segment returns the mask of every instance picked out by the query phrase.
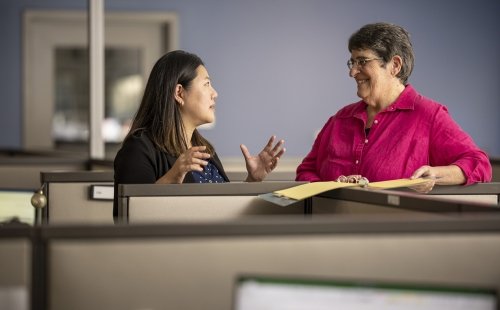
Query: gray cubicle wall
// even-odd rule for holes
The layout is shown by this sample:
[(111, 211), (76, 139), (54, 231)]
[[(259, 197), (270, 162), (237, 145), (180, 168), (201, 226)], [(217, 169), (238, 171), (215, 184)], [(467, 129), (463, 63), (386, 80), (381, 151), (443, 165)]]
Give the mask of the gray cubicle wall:
[(431, 195), (419, 194), (411, 190), (376, 190), (369, 188), (343, 188), (324, 193), (315, 197), (288, 205), (282, 206), (260, 199), (257, 195), (268, 193), (281, 189), (304, 184), (296, 182), (263, 182), (259, 183), (195, 184), (154, 185), (150, 184), (134, 185), (120, 185), (118, 189), (120, 221), (132, 223), (157, 222), (202, 222), (210, 220), (232, 220), (244, 217), (259, 215), (306, 214), (317, 216), (332, 214), (348, 214), (352, 213), (371, 214), (432, 213), (436, 216), (453, 216), (465, 212), (500, 212), (497, 201), (500, 190), (500, 184), (496, 183), (479, 184), (466, 187), (460, 186), (435, 189)]
[(24, 189), (35, 190), (40, 187), (40, 171), (72, 171), (85, 170), (87, 162), (86, 160), (71, 158), (46, 158), (42, 157), (4, 158), (0, 157), (0, 188), (9, 189)]
[(435, 186), (430, 193), (422, 194), (408, 188), (386, 190), (356, 187), (352, 188), (343, 188), (329, 191), (312, 198), (312, 215), (318, 215), (348, 213), (377, 214), (400, 213), (431, 213), (438, 216), (449, 215), (455, 216), (467, 212), (480, 213), (484, 212), (493, 213), (500, 213), (499, 201), (500, 191), (500, 183), (481, 183), (468, 186)]
[(25, 310), (32, 309), (31, 305), (32, 279), (32, 251), (33, 231), (29, 226), (23, 227), (19, 224), (13, 226), (20, 226), (8, 228), (3, 224), (0, 228), (0, 309)]
[[(97, 224), (109, 224), (113, 223), (112, 209), (113, 207), (113, 184), (114, 176), (113, 171), (75, 171), (73, 172), (42, 172), (40, 176), (45, 189), (45, 194), (47, 198), (47, 206), (42, 209), (42, 223), (47, 224), (78, 223)], [(92, 190), (96, 185), (110, 193), (99, 198), (92, 194)]]
[(441, 285), (442, 284), (500, 289), (500, 219), (499, 215), (465, 216), (455, 218), (373, 217), (343, 217), (303, 220), (275, 220), (189, 225), (144, 226), (122, 225), (89, 229), (85, 227), (45, 227), (43, 230), (48, 276), (41, 286), (47, 289), (47, 307), (42, 309), (59, 310), (74, 309), (207, 309), (230, 310), (235, 283), (240, 275), (264, 275), (278, 277), (316, 278), (333, 280), (380, 281)]
[(298, 202), (286, 207), (277, 206), (259, 198), (258, 195), (303, 184), (305, 182), (283, 181), (266, 181), (253, 183), (241, 182), (235, 182), (219, 184), (132, 184), (119, 185), (118, 192), (119, 217), (121, 221), (131, 223), (160, 222), (197, 222), (231, 220), (235, 220), (247, 217), (265, 215), (286, 215), (304, 216), (306, 202)]
[(466, 186), (454, 185), (456, 186), (434, 186), (433, 190), (428, 195), (438, 198), (445, 199), (467, 201), (489, 204), (496, 206), (500, 206), (500, 182), (492, 182), (490, 183), (479, 183)]
[(50, 153), (8, 152), (4, 151), (0, 153), (0, 188), (7, 189), (20, 189), (35, 190), (40, 187), (40, 171), (75, 171), (87, 169), (87, 159), (58, 155)]

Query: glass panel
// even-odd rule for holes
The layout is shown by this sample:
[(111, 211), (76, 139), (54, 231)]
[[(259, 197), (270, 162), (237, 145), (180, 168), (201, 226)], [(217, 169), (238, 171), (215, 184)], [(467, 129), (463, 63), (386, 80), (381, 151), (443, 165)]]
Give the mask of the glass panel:
[[(68, 143), (77, 143), (88, 142), (89, 131), (88, 127), (89, 117), (89, 76), (88, 53), (86, 47), (60, 47), (55, 49), (55, 108), (53, 122), (53, 138), (57, 145)], [(105, 48), (105, 119), (103, 123), (102, 134), (106, 142), (120, 142), (127, 132), (132, 118), (140, 102), (142, 95), (144, 82), (142, 77), (141, 50), (137, 48)]]

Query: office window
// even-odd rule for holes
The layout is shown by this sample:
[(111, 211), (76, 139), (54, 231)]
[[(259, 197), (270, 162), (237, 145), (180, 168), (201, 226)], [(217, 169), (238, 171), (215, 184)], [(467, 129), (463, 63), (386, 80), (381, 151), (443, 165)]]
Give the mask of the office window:
[[(88, 106), (89, 98), (89, 62), (87, 49), (78, 47), (69, 47), (67, 48), (56, 48), (54, 52), (55, 76), (55, 108), (52, 123), (52, 137), (56, 143), (73, 142), (88, 142), (89, 130), (89, 110)], [(141, 69), (141, 50), (137, 48), (105, 48), (105, 118), (102, 131), (105, 142), (121, 142), (128, 129), (132, 117), (140, 102), (144, 85)]]
[[(86, 11), (59, 11), (29, 10), (24, 13), (23, 76), (23, 148), (28, 149), (66, 149), (78, 151), (88, 150), (89, 122), (89, 73), (87, 43), (88, 39)], [(105, 103), (102, 133), (106, 143), (106, 158), (112, 158), (117, 145), (121, 142), (140, 100), (149, 73), (156, 60), (167, 51), (177, 49), (178, 43), (177, 15), (169, 12), (107, 12), (105, 14), (104, 44), (105, 48)]]

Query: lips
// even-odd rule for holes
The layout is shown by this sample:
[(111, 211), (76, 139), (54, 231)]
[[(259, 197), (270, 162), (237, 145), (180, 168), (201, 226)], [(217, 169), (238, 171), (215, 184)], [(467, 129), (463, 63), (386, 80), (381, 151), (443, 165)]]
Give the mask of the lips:
[(369, 80), (356, 80), (357, 85), (361, 85), (367, 82)]

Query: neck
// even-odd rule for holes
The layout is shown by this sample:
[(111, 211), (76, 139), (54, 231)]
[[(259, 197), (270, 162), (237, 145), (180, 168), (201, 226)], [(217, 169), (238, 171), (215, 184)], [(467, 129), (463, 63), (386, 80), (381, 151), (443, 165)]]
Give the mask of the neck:
[(184, 128), (185, 132), (184, 131), (185, 137), (186, 144), (188, 148), (191, 148), (192, 146), (191, 142), (194, 131), (197, 128), (192, 126), (186, 126), (188, 125), (184, 124)]
[(377, 113), (385, 109), (396, 101), (402, 92), (404, 91), (405, 87), (403, 84), (399, 83), (396, 86), (389, 89), (386, 94), (387, 94), (383, 99), (378, 101), (373, 104), (369, 104), (368, 106), (368, 110), (373, 113)]

